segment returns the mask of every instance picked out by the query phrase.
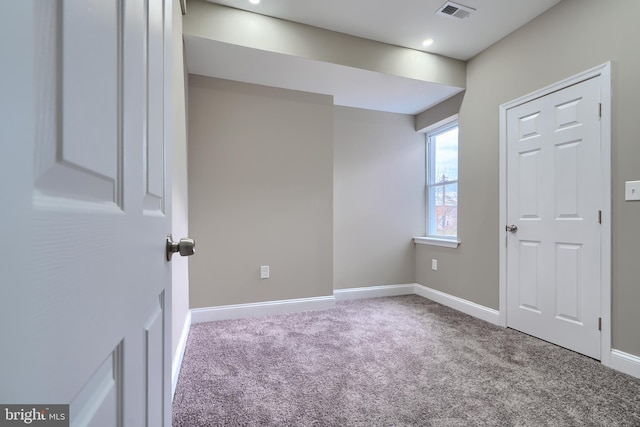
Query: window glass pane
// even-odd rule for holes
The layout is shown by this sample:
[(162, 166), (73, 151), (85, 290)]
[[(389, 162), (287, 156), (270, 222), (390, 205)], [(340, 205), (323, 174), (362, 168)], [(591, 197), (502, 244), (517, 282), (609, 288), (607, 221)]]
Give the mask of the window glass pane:
[(456, 236), (457, 232), (457, 183), (434, 188), (435, 192), (435, 201), (434, 212), (435, 216), (434, 220), (435, 230), (435, 235), (446, 236)]
[(435, 206), (439, 206), (443, 205), (443, 186), (435, 186), (437, 187), (433, 187), (434, 197), (435, 198), (434, 203)]
[(435, 167), (434, 183), (449, 181), (456, 181), (458, 178), (458, 126), (453, 127), (435, 135), (433, 138), (434, 146), (434, 169)]
[(452, 123), (434, 131), (428, 135), (427, 160), (427, 208), (428, 214), (427, 223), (428, 235), (445, 238), (457, 238), (458, 170), (458, 128), (457, 123)]

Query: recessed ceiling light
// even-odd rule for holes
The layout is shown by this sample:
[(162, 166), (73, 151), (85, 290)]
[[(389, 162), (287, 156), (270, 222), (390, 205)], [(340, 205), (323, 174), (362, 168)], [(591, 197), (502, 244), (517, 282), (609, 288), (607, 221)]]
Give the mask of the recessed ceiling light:
[(251, 2), (249, 3), (255, 4), (259, 4), (260, 2), (260, 0), (248, 0)]
[(430, 38), (424, 40), (422, 44), (425, 47), (431, 46), (434, 42), (434, 39)]

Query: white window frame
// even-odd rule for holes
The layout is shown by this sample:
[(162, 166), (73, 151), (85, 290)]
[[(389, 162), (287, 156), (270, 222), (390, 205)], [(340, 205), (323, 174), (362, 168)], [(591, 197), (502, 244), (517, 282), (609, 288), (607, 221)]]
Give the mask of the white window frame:
[(414, 242), (420, 244), (432, 245), (453, 248), (457, 248), (460, 243), (458, 236), (458, 231), (456, 228), (456, 236), (446, 236), (431, 234), (431, 232), (434, 228), (435, 215), (430, 208), (432, 200), (436, 193), (432, 189), (438, 187), (444, 187), (445, 185), (458, 184), (458, 179), (435, 184), (433, 181), (436, 178), (432, 175), (435, 168), (435, 160), (434, 145), (430, 143), (432, 137), (447, 131), (453, 127), (459, 127), (457, 115), (430, 127), (425, 134), (425, 187), (426, 237), (414, 237)]

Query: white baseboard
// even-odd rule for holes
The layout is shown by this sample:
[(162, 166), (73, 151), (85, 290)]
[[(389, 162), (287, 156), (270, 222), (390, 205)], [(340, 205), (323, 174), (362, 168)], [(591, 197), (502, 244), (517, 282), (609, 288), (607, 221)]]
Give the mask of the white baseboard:
[(329, 296), (263, 302), (232, 305), (191, 309), (191, 319), (192, 323), (200, 323), (221, 320), (233, 319), (271, 315), (305, 311), (330, 309), (335, 307), (335, 297), (333, 295)]
[(337, 301), (381, 297), (391, 296), (408, 295), (415, 293), (415, 284), (399, 284), (397, 285), (388, 285), (365, 287), (342, 289), (338, 289), (334, 290), (334, 296)]
[(172, 362), (172, 400), (175, 393), (176, 388), (183, 359), (185, 351), (190, 328), (191, 324), (191, 312), (188, 310), (178, 344), (176, 352)]
[(440, 291), (435, 290), (419, 284), (415, 284), (415, 294), (447, 306), (480, 319), (496, 325), (501, 326), (499, 312), (498, 310), (492, 309), (464, 299), (450, 295)]
[(611, 352), (610, 367), (614, 369), (637, 378), (640, 378), (640, 357), (638, 356), (623, 352), (619, 350), (613, 349)]
[(337, 301), (365, 298), (406, 295), (415, 294), (455, 309), (462, 312), (497, 325), (501, 325), (499, 319), (499, 311), (485, 307), (476, 303), (435, 290), (419, 284), (408, 284), (390, 285), (343, 289), (338, 289), (334, 290), (334, 295)]
[(242, 304), (190, 309), (191, 323), (198, 323), (222, 320), (261, 316), (315, 310), (320, 310), (334, 308), (336, 301), (367, 298), (416, 294), (494, 324), (498, 324), (498, 311), (480, 305), (418, 284), (406, 284), (388, 285), (341, 289), (336, 289), (333, 296), (316, 297)]

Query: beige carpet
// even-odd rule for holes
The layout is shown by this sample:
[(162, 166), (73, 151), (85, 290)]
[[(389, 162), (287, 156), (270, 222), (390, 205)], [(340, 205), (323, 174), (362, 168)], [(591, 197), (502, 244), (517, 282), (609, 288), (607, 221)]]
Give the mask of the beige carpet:
[(417, 296), (416, 295), (340, 302), (331, 310), (198, 324), (192, 325), (173, 404), (173, 426), (484, 426), (640, 426), (640, 380), (606, 368), (596, 361), (509, 329), (500, 328)]

